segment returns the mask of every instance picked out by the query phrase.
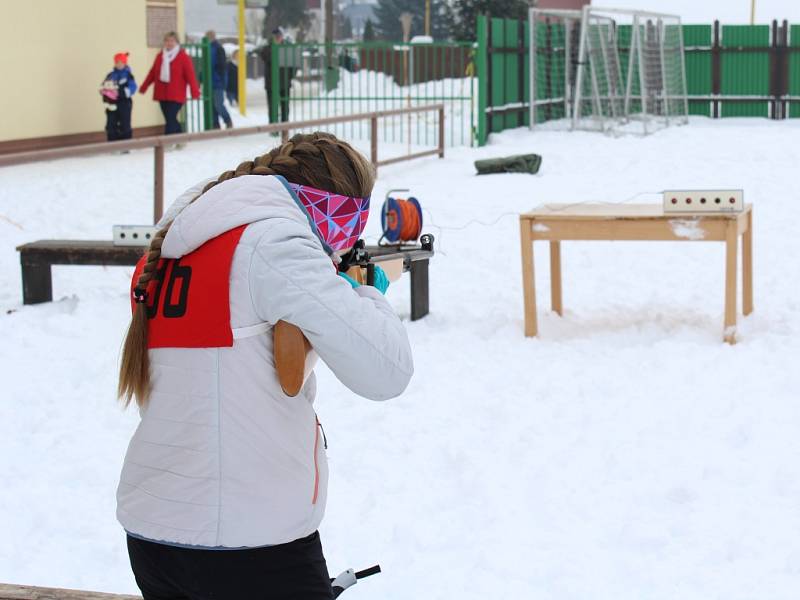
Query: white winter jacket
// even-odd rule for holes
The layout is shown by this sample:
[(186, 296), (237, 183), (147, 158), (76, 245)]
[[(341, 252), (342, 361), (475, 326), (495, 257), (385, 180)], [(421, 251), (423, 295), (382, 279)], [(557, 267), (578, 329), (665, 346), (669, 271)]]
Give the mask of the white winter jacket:
[(241, 176), (219, 184), (177, 214), (162, 247), (163, 258), (180, 258), (217, 236), (243, 224), (247, 226), (234, 252), (230, 275), (230, 318), (235, 340), (230, 348), (150, 348), (152, 392), (126, 454), (117, 493), (117, 516), (127, 533), (154, 541), (205, 547), (240, 548), (284, 543), (312, 534), (321, 522), (326, 504), (327, 463), (313, 406), (316, 390), (313, 374), (297, 397), (283, 395), (274, 369), (271, 325), (282, 319), (300, 327), (320, 357), (350, 390), (368, 399), (384, 400), (401, 394), (414, 371), (406, 330), (381, 294), (369, 286), (352, 289), (346, 281), (338, 277), (300, 202), (279, 176)]

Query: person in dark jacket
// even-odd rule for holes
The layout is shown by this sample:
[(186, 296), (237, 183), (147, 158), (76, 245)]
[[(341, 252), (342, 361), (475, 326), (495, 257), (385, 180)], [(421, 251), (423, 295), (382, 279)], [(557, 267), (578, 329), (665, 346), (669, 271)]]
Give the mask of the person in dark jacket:
[(227, 72), (226, 95), (229, 104), (233, 105), (238, 103), (238, 51), (234, 51), (231, 59), (227, 63)]
[(108, 141), (124, 140), (132, 137), (131, 119), (132, 113), (132, 98), (138, 88), (130, 68), (127, 64), (129, 53), (125, 52), (114, 54), (114, 68), (106, 77), (101, 86), (100, 93), (106, 106), (106, 129)]
[(182, 128), (177, 116), (186, 101), (186, 87), (190, 87), (192, 98), (196, 100), (200, 98), (200, 90), (196, 78), (192, 60), (189, 56), (180, 46), (176, 32), (170, 32), (165, 35), (163, 50), (157, 55), (149, 72), (140, 89), (140, 93), (145, 94), (152, 83), (154, 86), (153, 99), (159, 102), (165, 121), (165, 134), (182, 133)]
[(272, 39), (270, 43), (260, 48), (259, 54), (265, 65), (265, 86), (270, 119), (270, 122), (287, 122), (289, 118), (289, 105), (291, 85), (295, 70), (295, 66), (288, 66), (283, 63), (291, 63), (289, 52), (278, 53), (279, 65), (277, 69), (279, 97), (278, 101), (280, 114), (273, 109), (272, 98), (272, 50), (274, 46), (291, 42), (285, 34), (282, 28), (279, 27), (272, 31)]
[(212, 90), (214, 117), (213, 122), (215, 128), (219, 128), (219, 123), (220, 117), (224, 122), (226, 127), (229, 128), (233, 127), (232, 120), (224, 104), (224, 97), (226, 86), (227, 71), (226, 58), (226, 54), (223, 46), (216, 38), (215, 31), (210, 30), (205, 34), (210, 43), (212, 78)]

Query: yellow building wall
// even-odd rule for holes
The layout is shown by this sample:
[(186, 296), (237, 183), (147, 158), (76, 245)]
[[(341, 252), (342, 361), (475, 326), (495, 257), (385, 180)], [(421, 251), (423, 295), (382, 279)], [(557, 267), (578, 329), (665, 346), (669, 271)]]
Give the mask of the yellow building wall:
[[(0, 39), (4, 48), (0, 55), (0, 70), (3, 80), (3, 91), (0, 95), (0, 141), (44, 137), (102, 131), (105, 126), (105, 111), (98, 90), (103, 79), (113, 67), (113, 54), (124, 51), (130, 52), (129, 63), (138, 85), (143, 81), (159, 49), (147, 47), (146, 26), (146, 0), (0, 0)], [(163, 120), (157, 103), (152, 102), (152, 86), (146, 96), (138, 93), (134, 98), (132, 128), (161, 125)], [(183, 39), (183, 0), (177, 0), (178, 34)]]

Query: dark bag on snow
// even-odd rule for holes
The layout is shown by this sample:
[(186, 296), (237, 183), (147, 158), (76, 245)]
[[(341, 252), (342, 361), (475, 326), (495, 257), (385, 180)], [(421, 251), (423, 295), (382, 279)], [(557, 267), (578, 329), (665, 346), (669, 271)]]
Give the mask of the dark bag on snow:
[(525, 173), (536, 174), (541, 166), (542, 156), (535, 154), (522, 154), (513, 156), (487, 159), (475, 161), (474, 165), (479, 175), (482, 174), (507, 173)]

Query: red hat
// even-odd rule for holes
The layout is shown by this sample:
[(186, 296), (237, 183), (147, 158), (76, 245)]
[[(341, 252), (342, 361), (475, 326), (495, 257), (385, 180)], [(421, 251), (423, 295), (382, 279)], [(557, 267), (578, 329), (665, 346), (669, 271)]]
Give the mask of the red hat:
[(129, 52), (121, 52), (114, 55), (114, 62), (121, 62), (125, 64), (127, 64), (127, 60), (129, 55)]

